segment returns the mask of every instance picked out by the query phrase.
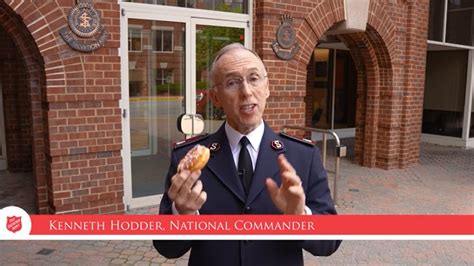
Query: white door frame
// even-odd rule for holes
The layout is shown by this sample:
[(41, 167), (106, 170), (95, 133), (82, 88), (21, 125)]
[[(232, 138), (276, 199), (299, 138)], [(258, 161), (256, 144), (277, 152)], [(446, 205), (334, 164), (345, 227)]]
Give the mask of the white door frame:
[[(155, 205), (160, 202), (162, 195), (157, 195), (135, 198), (132, 197), (131, 143), (129, 114), (128, 111), (130, 106), (128, 85), (129, 81), (128, 34), (128, 19), (135, 19), (174, 22), (184, 23), (185, 27), (186, 59), (185, 57), (186, 71), (185, 76), (186, 80), (185, 91), (185, 97), (190, 100), (185, 101), (185, 107), (186, 113), (195, 114), (196, 110), (196, 98), (195, 91), (196, 79), (194, 71), (196, 66), (195, 53), (195, 41), (196, 25), (224, 26), (244, 28), (245, 34), (245, 46), (250, 48), (252, 44), (251, 35), (252, 23), (251, 18), (251, 14), (241, 14), (220, 12), (198, 9), (184, 8), (168, 6), (121, 2), (120, 34), (121, 38), (121, 48), (118, 50), (121, 57), (121, 87), (122, 99), (119, 106), (122, 110), (122, 142), (123, 144), (121, 154), (123, 161), (124, 195), (123, 200), (127, 210), (146, 206)], [(253, 0), (249, 0), (250, 7)], [(167, 173), (158, 173), (164, 175)]]
[(7, 162), (6, 143), (6, 136), (4, 122), (3, 98), (2, 93), (2, 84), (0, 81), (0, 170), (6, 170), (7, 168)]

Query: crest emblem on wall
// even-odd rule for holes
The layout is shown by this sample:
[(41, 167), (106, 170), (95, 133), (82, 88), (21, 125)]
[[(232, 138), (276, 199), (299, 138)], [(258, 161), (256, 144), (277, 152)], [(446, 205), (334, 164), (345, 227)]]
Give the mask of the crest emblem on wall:
[(293, 18), (289, 15), (281, 15), (281, 24), (278, 28), (276, 34), (276, 39), (272, 43), (272, 48), (276, 55), (280, 58), (284, 60), (289, 60), (293, 58), (295, 54), (299, 51), (299, 46), (296, 40), (296, 32), (293, 27), (292, 22), (293, 24)]
[(72, 49), (83, 52), (90, 52), (96, 50), (104, 45), (107, 39), (108, 33), (101, 23), (100, 15), (98, 11), (93, 7), (92, 0), (77, 0), (77, 5), (71, 9), (67, 18), (69, 27), (63, 27), (60, 31), (60, 35), (64, 40)]
[(21, 216), (7, 216), (7, 220), (6, 227), (7, 230), (13, 232), (11, 233), (15, 233), (21, 230), (22, 228)]

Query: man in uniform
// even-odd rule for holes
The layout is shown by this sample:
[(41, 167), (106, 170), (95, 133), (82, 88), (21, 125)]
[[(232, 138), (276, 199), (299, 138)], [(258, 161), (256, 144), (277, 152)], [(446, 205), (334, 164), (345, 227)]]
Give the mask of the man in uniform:
[[(222, 48), (217, 54), (212, 65), (210, 75), (212, 83), (211, 96), (215, 106), (223, 108), (226, 115), (226, 121), (216, 133), (177, 145), (172, 154), (170, 168), (166, 179), (165, 192), (160, 207), (160, 214), (188, 214), (192, 215), (207, 214), (285, 214), (300, 215), (323, 214), (336, 214), (328, 185), (326, 172), (321, 163), (319, 150), (312, 144), (281, 134), (274, 133), (262, 118), (269, 92), (269, 83), (264, 65), (256, 53), (237, 43)], [(158, 252), (169, 258), (178, 258), (191, 249), (189, 265), (303, 265), (302, 249), (318, 256), (329, 256), (341, 245), (339, 240), (265, 241), (211, 241), (180, 240), (178, 241), (153, 241), (154, 245)], [(211, 148), (211, 156), (205, 168), (200, 171), (190, 172), (186, 170), (177, 173), (177, 167), (180, 160), (197, 143)]]

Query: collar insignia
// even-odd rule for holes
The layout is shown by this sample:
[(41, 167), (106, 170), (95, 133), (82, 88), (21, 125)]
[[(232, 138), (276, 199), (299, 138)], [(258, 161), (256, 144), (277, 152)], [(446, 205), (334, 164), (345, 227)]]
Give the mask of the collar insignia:
[(273, 149), (279, 151), (277, 150), (282, 150), (284, 147), (283, 143), (279, 140), (273, 140), (271, 144), (271, 146)]
[(211, 153), (214, 153), (220, 150), (220, 144), (218, 143), (213, 143), (209, 145), (209, 150), (210, 148)]

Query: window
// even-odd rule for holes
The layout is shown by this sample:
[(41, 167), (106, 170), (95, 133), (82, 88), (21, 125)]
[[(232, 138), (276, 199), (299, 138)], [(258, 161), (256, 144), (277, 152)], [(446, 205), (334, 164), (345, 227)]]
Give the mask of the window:
[(170, 69), (158, 69), (157, 72), (156, 81), (156, 85), (161, 85), (173, 83), (173, 71)]
[[(182, 83), (177, 82), (176, 84), (174, 81), (173, 69), (158, 69), (156, 70), (155, 87), (156, 91), (153, 92), (154, 95), (178, 96), (182, 96), (184, 91), (184, 86), (183, 88)], [(177, 77), (178, 79), (179, 81), (179, 77)]]
[(245, 1), (241, 0), (205, 0), (205, 9), (211, 10), (215, 10), (229, 12), (243, 13), (243, 10), (245, 14), (246, 5)]
[(465, 102), (467, 67), (467, 50), (452, 50), (450, 51), (428, 51), (426, 62), (426, 77), (425, 81), (424, 106), (422, 124), (422, 133), (455, 137), (462, 138), (464, 107)]
[(182, 7), (195, 8), (195, 0), (177, 0), (176, 3), (177, 6)]
[(146, 4), (173, 6), (188, 8), (204, 9), (225, 12), (237, 13), (244, 14), (248, 14), (249, 10), (249, 0), (177, 0), (173, 1), (159, 0), (123, 0), (123, 2), (130, 2)]
[(129, 28), (128, 33), (128, 47), (129, 51), (136, 52), (141, 52), (142, 50), (142, 33), (141, 29), (133, 28)]
[(148, 4), (162, 5), (166, 5), (166, 0), (145, 0), (145, 3)]
[(470, 0), (430, 0), (429, 15), (429, 19), (428, 40), (470, 46), (474, 46), (474, 1)]
[(153, 51), (158, 52), (173, 52), (173, 31), (171, 30), (163, 30), (159, 29), (161, 30), (153, 30), (153, 36), (152, 34), (153, 42)]
[(449, 0), (448, 3), (447, 19), (446, 32), (446, 42), (451, 43), (459, 44), (463, 45), (474, 46), (474, 32), (474, 1), (470, 0)]
[(443, 31), (444, 17), (445, 9), (444, 11), (445, 4), (445, 0), (430, 0), (429, 11), (429, 20), (428, 39), (431, 40), (439, 41), (443, 42)]

